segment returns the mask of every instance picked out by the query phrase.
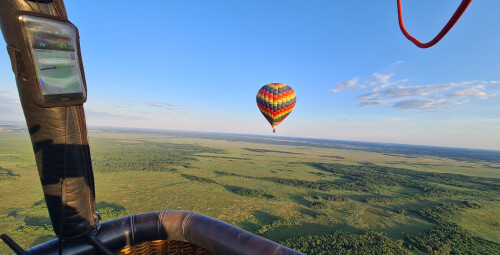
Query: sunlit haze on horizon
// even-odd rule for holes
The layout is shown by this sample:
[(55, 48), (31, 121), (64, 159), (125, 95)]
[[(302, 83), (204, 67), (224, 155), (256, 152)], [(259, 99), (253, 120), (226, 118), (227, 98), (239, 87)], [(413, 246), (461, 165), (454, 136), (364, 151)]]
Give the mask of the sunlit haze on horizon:
[[(289, 85), (297, 94), (296, 108), (276, 129), (276, 137), (283, 136), (443, 146), (500, 150), (500, 20), (500, 0), (473, 1), (463, 16), (441, 42), (429, 49), (419, 49), (404, 37), (398, 26), (396, 1), (291, 1), (287, 0), (203, 1), (149, 1), (145, 4), (129, 1), (66, 1), (69, 20), (79, 28), (82, 55), (88, 89), (88, 100), (85, 106), (88, 126), (110, 126), (272, 135), (272, 128), (259, 111), (255, 101), (257, 91), (265, 84), (277, 82)], [(405, 25), (409, 32), (422, 41), (430, 41), (447, 22), (461, 1), (423, 1), (402, 1)], [(4, 40), (0, 40), (0, 120), (24, 121), (10, 62)]]

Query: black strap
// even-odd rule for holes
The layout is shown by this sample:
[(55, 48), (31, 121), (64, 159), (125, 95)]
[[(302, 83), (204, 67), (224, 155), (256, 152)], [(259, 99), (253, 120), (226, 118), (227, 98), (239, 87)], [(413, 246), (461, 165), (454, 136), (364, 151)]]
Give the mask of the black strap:
[(109, 250), (96, 236), (93, 232), (92, 234), (88, 235), (87, 238), (87, 239), (92, 246), (101, 254), (106, 255), (114, 255), (114, 253)]
[(26, 255), (26, 252), (12, 239), (6, 234), (2, 234), (0, 237), (16, 254), (21, 255)]

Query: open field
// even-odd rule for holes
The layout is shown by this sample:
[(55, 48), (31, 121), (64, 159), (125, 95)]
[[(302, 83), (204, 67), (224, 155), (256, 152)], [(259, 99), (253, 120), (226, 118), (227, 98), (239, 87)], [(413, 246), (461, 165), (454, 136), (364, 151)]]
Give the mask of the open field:
[[(187, 210), (207, 215), (227, 222), (309, 254), (327, 254), (347, 252), (350, 248), (354, 255), (377, 251), (387, 254), (427, 254), (437, 251), (441, 254), (457, 253), (498, 254), (500, 245), (500, 152), (370, 144), (364, 143), (338, 143), (316, 140), (282, 138), (166, 131), (91, 129), (89, 135), (95, 177), (98, 208), (104, 221), (127, 215), (162, 210)], [(27, 130), (4, 126), (0, 133), (0, 232), (7, 233), (26, 248), (53, 238)], [(0, 243), (0, 254), (9, 254), (8, 247)]]

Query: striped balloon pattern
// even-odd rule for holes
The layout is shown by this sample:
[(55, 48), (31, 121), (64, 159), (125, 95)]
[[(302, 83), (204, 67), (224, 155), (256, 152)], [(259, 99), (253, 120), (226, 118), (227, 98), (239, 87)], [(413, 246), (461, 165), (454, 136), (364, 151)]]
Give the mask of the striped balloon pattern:
[(271, 125), (273, 128), (277, 126), (290, 114), (294, 107), (296, 103), (296, 95), (293, 89), (287, 85), (279, 83), (271, 83), (264, 86), (258, 91), (256, 99), (258, 107), (261, 112)]

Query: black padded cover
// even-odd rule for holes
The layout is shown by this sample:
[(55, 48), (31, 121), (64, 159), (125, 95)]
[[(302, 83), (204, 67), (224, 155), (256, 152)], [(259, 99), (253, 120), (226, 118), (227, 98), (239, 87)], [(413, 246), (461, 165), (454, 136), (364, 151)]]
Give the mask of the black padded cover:
[(16, 80), (20, 98), (34, 150), (38, 170), (50, 216), (56, 235), (63, 240), (76, 239), (86, 236), (97, 228), (97, 216), (95, 212), (95, 202), (94, 181), (89, 148), (87, 137), (87, 132), (83, 105), (45, 108), (36, 104), (33, 95), (33, 86), (37, 86), (33, 65), (26, 49), (26, 42), (22, 39), (20, 23), (18, 17), (22, 14), (35, 15), (67, 21), (66, 11), (63, 2), (59, 0), (47, 1), (51, 3), (40, 1), (8, 0), (0, 0), (0, 26), (7, 46)]
[[(116, 252), (128, 245), (133, 246), (145, 241), (160, 240), (173, 240), (191, 242), (215, 254), (248, 255), (295, 255), (301, 253), (218, 220), (192, 212), (180, 211), (162, 211), (129, 216), (102, 223), (97, 236), (109, 250)], [(65, 241), (61, 243), (57, 239), (26, 250), (29, 255), (57, 255), (61, 249), (62, 254), (83, 255), (98, 254), (92, 246), (84, 241)]]

